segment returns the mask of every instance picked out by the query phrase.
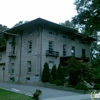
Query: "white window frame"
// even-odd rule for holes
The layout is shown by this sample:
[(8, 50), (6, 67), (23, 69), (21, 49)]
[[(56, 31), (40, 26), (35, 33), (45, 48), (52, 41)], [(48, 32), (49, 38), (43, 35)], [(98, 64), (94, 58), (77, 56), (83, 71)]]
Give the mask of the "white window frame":
[(63, 44), (63, 56), (67, 56), (66, 52), (67, 54), (67, 45), (65, 44)]

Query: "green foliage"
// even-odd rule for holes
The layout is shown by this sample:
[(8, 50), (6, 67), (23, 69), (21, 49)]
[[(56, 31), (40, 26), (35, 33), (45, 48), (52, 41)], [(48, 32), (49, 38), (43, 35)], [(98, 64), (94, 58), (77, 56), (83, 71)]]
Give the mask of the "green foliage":
[(94, 89), (100, 90), (100, 84), (95, 84), (94, 87)]
[(88, 66), (85, 64), (81, 62), (80, 62), (74, 58), (72, 58), (68, 60), (66, 68), (67, 70), (68, 76), (69, 74), (69, 84), (74, 86), (79, 83), (79, 82), (84, 80), (91, 81), (91, 77), (92, 77), (91, 73), (91, 69), (90, 66)]
[(13, 26), (13, 27), (17, 27), (17, 26), (27, 23), (29, 21), (20, 21)]
[(6, 45), (6, 41), (5, 37), (0, 37), (0, 46), (5, 46)]
[(76, 15), (73, 19), (73, 21), (76, 25), (77, 23), (79, 27), (84, 29), (85, 31), (85, 33), (90, 34), (96, 33), (96, 32), (100, 31), (100, 23), (99, 25), (100, 21), (99, 18), (100, 20), (100, 0), (75, 0), (76, 9), (78, 14), (79, 15)]
[(44, 64), (44, 68), (42, 74), (42, 82), (48, 82), (50, 77), (49, 66), (47, 62)]
[(0, 33), (1, 31), (0, 36), (0, 46), (5, 46), (6, 44), (6, 40), (4, 36), (3, 38), (3, 34), (2, 31), (7, 30), (9, 28), (7, 26), (0, 24)]
[(52, 74), (51, 76), (50, 74), (49, 83), (53, 83), (54, 81)]
[(100, 59), (95, 59), (97, 60), (92, 60), (92, 67), (93, 71), (92, 72), (93, 78), (92, 78), (95, 83), (100, 83)]
[(60, 25), (71, 28), (76, 29), (76, 28), (75, 24), (71, 21), (68, 20), (63, 23), (60, 23)]
[(4, 30), (8, 29), (8, 27), (4, 25), (0, 24), (0, 31), (4, 31)]
[(58, 78), (56, 66), (55, 64), (52, 68), (51, 72), (52, 78), (53, 76), (54, 81)]
[(3, 90), (5, 89), (0, 89), (0, 100), (36, 100), (32, 98), (23, 94), (16, 93), (11, 91)]
[(58, 79), (57, 78), (54, 82), (54, 84), (56, 84), (58, 86), (63, 86), (64, 85), (62, 81)]
[(62, 80), (64, 83), (65, 78), (63, 69), (59, 63), (59, 65), (57, 69), (58, 75), (58, 79)]
[(88, 90), (88, 87), (84, 84), (86, 83), (81, 82), (79, 83), (75, 86), (75, 89), (80, 90)]

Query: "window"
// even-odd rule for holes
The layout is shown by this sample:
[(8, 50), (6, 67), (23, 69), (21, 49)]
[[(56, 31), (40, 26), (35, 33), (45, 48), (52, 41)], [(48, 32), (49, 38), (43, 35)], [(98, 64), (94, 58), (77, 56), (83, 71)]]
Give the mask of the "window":
[(82, 58), (85, 58), (85, 49), (82, 49)]
[(75, 56), (75, 48), (76, 47), (72, 46), (71, 53), (72, 56)]
[(67, 48), (66, 44), (63, 44), (63, 56), (66, 56), (66, 46)]
[(14, 63), (11, 63), (11, 74), (15, 73), (14, 72)]
[(54, 61), (49, 61), (49, 67), (50, 73), (54, 64)]
[(15, 45), (13, 45), (12, 48), (12, 54), (15, 54)]
[(49, 51), (53, 51), (53, 47), (54, 43), (53, 41), (49, 41)]
[(32, 50), (32, 41), (28, 41), (28, 52), (31, 52)]
[(27, 72), (30, 73), (31, 73), (31, 61), (28, 61), (27, 64)]

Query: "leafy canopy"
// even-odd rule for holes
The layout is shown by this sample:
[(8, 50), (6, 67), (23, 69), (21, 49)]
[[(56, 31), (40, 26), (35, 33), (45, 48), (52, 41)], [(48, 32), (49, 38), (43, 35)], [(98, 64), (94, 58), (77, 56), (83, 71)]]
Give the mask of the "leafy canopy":
[(73, 16), (73, 20), (74, 24), (78, 24), (79, 27), (85, 30), (85, 33), (91, 34), (96, 33), (99, 31), (100, 31), (100, 0), (75, 0), (76, 9), (78, 14), (78, 16), (77, 14), (74, 18)]

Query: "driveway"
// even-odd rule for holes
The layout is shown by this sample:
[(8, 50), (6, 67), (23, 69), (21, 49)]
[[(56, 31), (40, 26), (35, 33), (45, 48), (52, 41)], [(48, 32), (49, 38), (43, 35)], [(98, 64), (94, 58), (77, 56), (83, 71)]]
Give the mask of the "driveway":
[[(28, 95), (28, 96), (32, 96), (32, 94), (36, 91), (34, 90), (38, 89), (42, 90), (42, 95), (40, 95), (40, 100), (91, 100), (90, 94), (80, 94), (78, 93), (65, 91), (53, 89), (42, 87), (30, 85), (17, 84), (11, 83), (0, 82), (0, 88), (1, 88), (12, 91)], [(99, 98), (95, 100), (100, 100), (100, 98)]]

